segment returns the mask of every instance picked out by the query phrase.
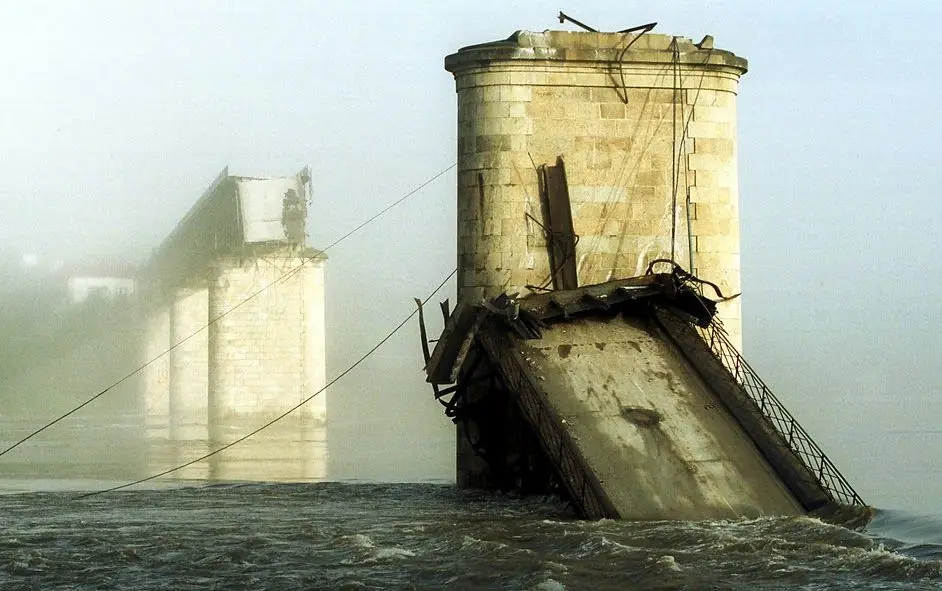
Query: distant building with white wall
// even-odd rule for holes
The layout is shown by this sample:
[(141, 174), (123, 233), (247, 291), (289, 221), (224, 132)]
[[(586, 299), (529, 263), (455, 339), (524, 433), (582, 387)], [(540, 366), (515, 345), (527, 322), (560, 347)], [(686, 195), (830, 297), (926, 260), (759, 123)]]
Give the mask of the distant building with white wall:
[(134, 293), (136, 285), (133, 268), (117, 265), (103, 265), (96, 267), (79, 267), (71, 269), (64, 269), (67, 278), (68, 288), (68, 301), (73, 304), (78, 304), (94, 298), (110, 301), (130, 296)]

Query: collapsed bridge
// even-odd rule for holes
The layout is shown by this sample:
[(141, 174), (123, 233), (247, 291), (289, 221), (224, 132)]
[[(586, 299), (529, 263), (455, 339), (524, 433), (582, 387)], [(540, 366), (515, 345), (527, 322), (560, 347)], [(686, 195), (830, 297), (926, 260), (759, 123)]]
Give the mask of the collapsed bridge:
[[(426, 376), (457, 428), (457, 479), (459, 486), (564, 493), (582, 516), (640, 519), (701, 519), (773, 514), (784, 515), (863, 505), (859, 496), (741, 357), (741, 297), (708, 300), (699, 292), (708, 278), (719, 293), (741, 293), (736, 104), (740, 78), (747, 70), (747, 60), (715, 46), (711, 35), (696, 42), (684, 37), (651, 33), (655, 23), (605, 33), (569, 19), (586, 31), (517, 31), (505, 39), (465, 47), (445, 58), (445, 69), (454, 75), (457, 98), (457, 305), (433, 351), (426, 353)], [(652, 273), (659, 261), (671, 262), (671, 273)]]
[(463, 485), (529, 492), (561, 492), (583, 518), (694, 519), (829, 512), (846, 505), (864, 505), (859, 495), (731, 345), (714, 317), (715, 304), (697, 293), (676, 274), (651, 274), (640, 277), (514, 299), (505, 296), (479, 305), (460, 304), (448, 318), (443, 333), (427, 362), (428, 381), (475, 457), (459, 458), (459, 463), (478, 463)]

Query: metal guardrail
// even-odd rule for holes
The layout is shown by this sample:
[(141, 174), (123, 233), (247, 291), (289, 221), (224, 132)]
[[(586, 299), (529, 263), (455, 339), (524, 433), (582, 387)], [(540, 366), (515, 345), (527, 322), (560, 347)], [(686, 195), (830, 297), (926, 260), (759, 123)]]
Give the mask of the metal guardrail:
[(714, 354), (726, 368), (756, 405), (761, 413), (773, 427), (790, 450), (795, 453), (815, 478), (820, 486), (835, 503), (853, 506), (866, 506), (862, 499), (832, 462), (776, 397), (728, 339), (726, 333), (718, 319), (714, 319), (708, 328), (699, 330)]

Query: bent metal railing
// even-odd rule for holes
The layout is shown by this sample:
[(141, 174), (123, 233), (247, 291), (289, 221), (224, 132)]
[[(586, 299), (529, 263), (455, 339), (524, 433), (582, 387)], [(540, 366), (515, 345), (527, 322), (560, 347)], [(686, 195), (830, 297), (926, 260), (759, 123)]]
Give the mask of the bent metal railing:
[(845, 505), (866, 506), (862, 499), (832, 462), (782, 404), (729, 340), (724, 329), (718, 319), (714, 318), (709, 327), (699, 330), (712, 351), (756, 405), (761, 413), (774, 428), (786, 444), (801, 460), (816, 479), (821, 487), (834, 502)]

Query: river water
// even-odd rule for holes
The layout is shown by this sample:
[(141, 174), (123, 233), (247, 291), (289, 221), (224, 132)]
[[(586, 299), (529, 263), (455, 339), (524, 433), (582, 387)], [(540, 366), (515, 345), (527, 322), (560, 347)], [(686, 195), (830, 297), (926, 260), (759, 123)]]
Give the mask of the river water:
[[(807, 517), (695, 522), (576, 521), (566, 505), (555, 498), (527, 498), (460, 490), (441, 482), (411, 483), (317, 482), (291, 483), (199, 482), (214, 473), (235, 476), (268, 463), (269, 475), (322, 469), (321, 460), (297, 459), (304, 468), (266, 462), (263, 443), (233, 457), (230, 467), (194, 468), (187, 479), (151, 481), (139, 488), (81, 498), (81, 493), (102, 490), (199, 451), (197, 443), (140, 446), (138, 440), (113, 427), (110, 439), (95, 431), (81, 446), (72, 438), (38, 437), (0, 458), (0, 589), (602, 589), (942, 589), (942, 518), (935, 512), (877, 508), (874, 521), (859, 531)], [(2, 440), (14, 441), (23, 429), (5, 422)], [(327, 451), (322, 441), (307, 443), (318, 455)], [(94, 467), (97, 479), (81, 477)]]

